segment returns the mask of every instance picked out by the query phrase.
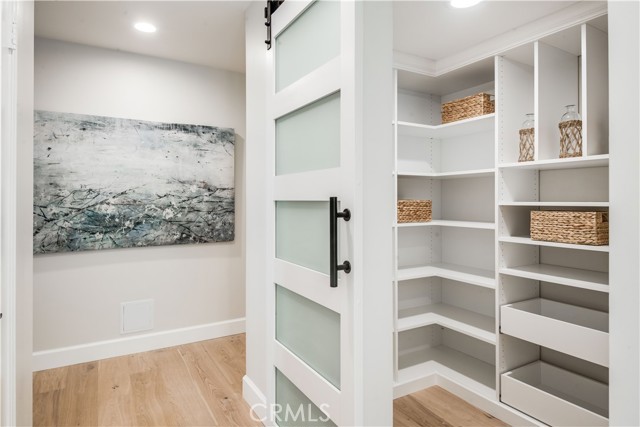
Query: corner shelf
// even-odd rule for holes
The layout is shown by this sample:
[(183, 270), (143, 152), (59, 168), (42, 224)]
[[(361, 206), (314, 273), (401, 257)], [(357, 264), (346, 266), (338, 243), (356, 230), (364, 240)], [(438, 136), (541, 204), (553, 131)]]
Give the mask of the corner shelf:
[(399, 316), (397, 328), (398, 332), (401, 332), (425, 326), (436, 324), (477, 339), (491, 344), (495, 345), (496, 341), (495, 326), (495, 319), (490, 317), (457, 307), (451, 305), (439, 303), (430, 305), (399, 310)]
[(501, 268), (498, 273), (502, 274), (558, 284), (568, 286), (609, 293), (609, 273), (544, 264), (533, 264), (515, 267)]
[(597, 155), (560, 159), (551, 159), (526, 162), (507, 163), (498, 165), (498, 169), (510, 169), (533, 170), (544, 170), (565, 169), (582, 168), (605, 167), (609, 165), (609, 154), (604, 154), (602, 155)]
[(600, 246), (590, 245), (583, 245), (562, 243), (552, 242), (533, 240), (529, 237), (509, 236), (502, 236), (497, 240), (504, 243), (512, 243), (530, 245), (552, 247), (589, 251), (600, 252), (609, 252), (609, 246), (607, 245)]
[(399, 228), (422, 227), (444, 227), (465, 228), (474, 229), (495, 230), (495, 223), (491, 222), (463, 221), (443, 220), (433, 220), (429, 222), (411, 223), (398, 223), (397, 226)]
[(495, 289), (495, 272), (477, 268), (458, 265), (442, 263), (437, 263), (431, 265), (399, 268), (397, 272), (397, 280), (401, 281), (421, 278), (436, 277), (458, 281), (487, 288)]
[(495, 113), (485, 115), (454, 122), (438, 125), (427, 125), (402, 121), (397, 121), (398, 129), (399, 136), (408, 136), (424, 138), (439, 139), (444, 139), (484, 132), (493, 131), (495, 124)]
[(399, 368), (396, 386), (401, 386), (419, 381), (423, 378), (437, 373), (458, 383), (464, 384), (471, 390), (489, 399), (494, 400), (496, 379), (495, 374), (495, 366), (444, 345), (434, 347), (422, 348), (399, 356)]

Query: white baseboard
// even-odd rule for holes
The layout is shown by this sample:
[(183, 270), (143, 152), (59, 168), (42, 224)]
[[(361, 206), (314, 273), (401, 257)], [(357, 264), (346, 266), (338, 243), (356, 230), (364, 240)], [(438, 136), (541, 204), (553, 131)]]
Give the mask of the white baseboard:
[(420, 378), (394, 387), (394, 399), (400, 398), (432, 386), (436, 385), (438, 380), (438, 373), (433, 373), (429, 375), (426, 375)]
[(512, 426), (544, 426), (546, 425), (512, 408), (497, 400), (490, 399), (474, 392), (445, 376), (437, 374), (437, 385), (464, 400), (472, 405)]
[(127, 336), (122, 338), (36, 352), (33, 353), (33, 372), (37, 371), (82, 363), (153, 350), (227, 336), (245, 332), (245, 318), (239, 318), (219, 322), (165, 331)]
[(266, 397), (262, 392), (246, 374), (243, 378), (243, 398), (254, 412), (254, 416), (259, 420), (267, 427), (275, 426), (275, 424), (269, 421), (269, 411), (267, 411), (267, 401)]

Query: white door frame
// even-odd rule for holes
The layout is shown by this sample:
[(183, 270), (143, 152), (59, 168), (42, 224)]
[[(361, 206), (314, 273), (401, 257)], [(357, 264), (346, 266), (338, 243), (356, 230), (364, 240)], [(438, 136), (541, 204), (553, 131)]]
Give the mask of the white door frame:
[(0, 209), (0, 305), (4, 318), (0, 321), (1, 329), (0, 358), (1, 362), (0, 367), (1, 418), (2, 425), (17, 425), (16, 412), (17, 406), (16, 397), (16, 332), (15, 317), (7, 313), (16, 313), (16, 250), (16, 211), (10, 207), (15, 206), (17, 193), (15, 183), (16, 176), (17, 122), (17, 54), (15, 48), (17, 13), (17, 4), (13, 1), (2, 1), (1, 6), (0, 36), (2, 48), (0, 58), (0, 97), (2, 112), (0, 119), (0, 134), (2, 142), (0, 148), (0, 184), (1, 188)]
[(34, 5), (33, 1), (4, 0), (0, 5), (1, 9), (0, 39), (1, 43), (0, 66), (0, 90), (2, 109), (0, 120), (0, 187), (0, 304), (3, 317), (1, 321), (1, 372), (0, 376), (1, 402), (1, 424), (7, 426), (32, 424), (32, 256), (32, 203), (33, 171), (32, 167), (33, 113), (33, 71)]

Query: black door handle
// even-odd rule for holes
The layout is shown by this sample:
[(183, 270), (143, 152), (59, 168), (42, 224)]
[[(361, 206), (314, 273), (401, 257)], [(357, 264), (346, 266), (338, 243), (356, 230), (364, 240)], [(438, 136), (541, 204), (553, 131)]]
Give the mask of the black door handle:
[(347, 274), (351, 272), (351, 263), (345, 260), (342, 264), (338, 264), (338, 243), (337, 222), (338, 218), (343, 218), (346, 222), (352, 218), (349, 209), (345, 209), (341, 212), (338, 212), (338, 204), (337, 197), (330, 197), (329, 215), (330, 233), (330, 287), (337, 287), (338, 283), (338, 271), (343, 271)]

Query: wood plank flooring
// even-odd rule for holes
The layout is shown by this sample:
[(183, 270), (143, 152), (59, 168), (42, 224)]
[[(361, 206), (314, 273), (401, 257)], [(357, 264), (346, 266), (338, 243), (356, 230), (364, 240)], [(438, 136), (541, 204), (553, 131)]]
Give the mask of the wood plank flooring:
[(433, 426), (452, 427), (456, 426), (463, 427), (501, 427), (509, 425), (489, 414), (484, 412), (438, 386), (434, 386), (394, 400), (394, 427), (416, 427)]
[[(36, 426), (261, 426), (250, 417), (250, 408), (242, 398), (242, 377), (245, 371), (245, 338), (243, 334), (164, 349), (54, 369), (34, 373), (34, 402), (33, 419)], [(507, 425), (438, 387), (432, 387), (394, 401), (394, 427), (435, 426), (505, 426)]]
[(251, 419), (249, 407), (242, 398), (242, 377), (245, 371), (245, 341), (244, 334), (213, 340), (38, 372), (34, 374), (34, 426), (258, 426), (262, 424)]

